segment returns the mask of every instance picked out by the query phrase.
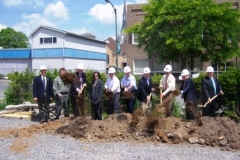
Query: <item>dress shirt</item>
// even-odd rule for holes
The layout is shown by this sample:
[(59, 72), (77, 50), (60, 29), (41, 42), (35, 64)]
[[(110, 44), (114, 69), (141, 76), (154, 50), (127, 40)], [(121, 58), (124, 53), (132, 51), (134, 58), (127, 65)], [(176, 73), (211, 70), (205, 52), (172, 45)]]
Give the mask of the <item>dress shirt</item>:
[(108, 89), (109, 89), (114, 93), (119, 93), (120, 91), (120, 82), (118, 78), (114, 75), (113, 78), (109, 77), (108, 78), (105, 84), (105, 88)]
[[(166, 87), (165, 92), (164, 90), (163, 95), (166, 95), (168, 92), (176, 90), (175, 89), (175, 81), (176, 81), (174, 76), (171, 74), (170, 73), (168, 77), (167, 78), (166, 74), (165, 74), (160, 81), (160, 86), (164, 88)], [(167, 79), (167, 83), (164, 82), (166, 82), (166, 77)], [(167, 86), (164, 85), (166, 84)]]
[(131, 75), (128, 77), (124, 76), (121, 81), (121, 85), (125, 85), (127, 88), (132, 85), (131, 89), (128, 91), (132, 91), (137, 89), (136, 82), (136, 80), (134, 76), (132, 75)]

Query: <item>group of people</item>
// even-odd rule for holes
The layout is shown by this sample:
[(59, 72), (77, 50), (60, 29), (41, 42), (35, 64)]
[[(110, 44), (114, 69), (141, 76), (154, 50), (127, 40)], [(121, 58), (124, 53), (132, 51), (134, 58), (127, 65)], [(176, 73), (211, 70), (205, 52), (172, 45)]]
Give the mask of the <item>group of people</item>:
[[(152, 98), (151, 93), (155, 91), (152, 83), (150, 69), (147, 67), (143, 69), (143, 75), (137, 84), (135, 77), (131, 73), (131, 68), (127, 66), (123, 69), (124, 75), (120, 81), (115, 74), (116, 72), (115, 67), (110, 67), (108, 71), (109, 77), (105, 83), (102, 82), (99, 71), (93, 72), (92, 79), (90, 86), (89, 98), (91, 102), (91, 117), (95, 120), (102, 120), (102, 101), (104, 90), (110, 90), (114, 95), (108, 98), (107, 110), (108, 114), (119, 114), (119, 108), (120, 94), (121, 90), (131, 92), (133, 96), (126, 100), (126, 112), (131, 114), (134, 112), (136, 99), (138, 99), (140, 103), (140, 109), (142, 109), (145, 114), (152, 109)], [(75, 74), (78, 78), (70, 84), (64, 83), (62, 77), (66, 74), (66, 70), (62, 67), (59, 71), (59, 76), (55, 78), (53, 82), (46, 74), (47, 69), (45, 65), (40, 66), (40, 75), (35, 77), (33, 83), (33, 95), (34, 99), (38, 104), (40, 114), (42, 118), (40, 123), (48, 122), (50, 118), (49, 115), (50, 111), (49, 104), (55, 96), (56, 106), (55, 119), (59, 119), (63, 108), (64, 110), (64, 116), (69, 118), (69, 99), (71, 100), (73, 113), (74, 117), (85, 116), (84, 92), (83, 90), (87, 85), (86, 75), (84, 71), (84, 64), (79, 63)], [(218, 94), (224, 94), (217, 79), (213, 76), (214, 72), (213, 68), (210, 65), (207, 69), (207, 77), (203, 78), (202, 83), (202, 103), (210, 102), (207, 106), (203, 108), (203, 116), (214, 116), (216, 105), (216, 100), (211, 101), (212, 97)], [(196, 108), (197, 102), (197, 92), (194, 84), (190, 77), (190, 73), (186, 68), (181, 72), (182, 80), (182, 84), (180, 88), (185, 103), (191, 102)], [(175, 89), (176, 80), (172, 73), (172, 65), (166, 65), (164, 69), (165, 73), (160, 81), (160, 88), (164, 91), (160, 93), (160, 99), (166, 99)], [(166, 116), (169, 117), (173, 114), (174, 101), (172, 101), (169, 108)], [(194, 119), (194, 115), (186, 113), (186, 119)]]

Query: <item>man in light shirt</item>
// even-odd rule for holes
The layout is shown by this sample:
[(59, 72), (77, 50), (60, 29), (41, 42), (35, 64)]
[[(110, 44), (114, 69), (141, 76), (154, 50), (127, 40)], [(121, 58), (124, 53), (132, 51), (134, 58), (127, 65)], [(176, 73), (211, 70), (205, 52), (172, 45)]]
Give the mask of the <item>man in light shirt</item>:
[(135, 78), (130, 72), (131, 72), (131, 70), (129, 66), (125, 66), (127, 67), (124, 67), (124, 71), (125, 75), (122, 79), (121, 82), (121, 87), (125, 90), (123, 91), (128, 91), (132, 93), (135, 96), (129, 99), (126, 99), (126, 102), (127, 108), (126, 112), (132, 114), (134, 112), (136, 99), (137, 93), (136, 79)]
[(108, 71), (109, 76), (105, 84), (105, 89), (108, 89), (112, 91), (113, 93), (113, 97), (110, 97), (108, 101), (108, 114), (112, 114), (114, 113), (118, 114), (119, 112), (119, 107), (120, 91), (120, 83), (119, 79), (115, 76), (115, 73), (116, 71), (114, 67), (110, 67)]
[[(172, 92), (173, 91), (175, 90), (175, 81), (176, 81), (174, 76), (171, 74), (172, 70), (172, 66), (170, 65), (166, 65), (164, 69), (165, 74), (160, 81), (160, 88), (162, 88), (164, 92), (160, 94), (160, 98), (166, 99)], [(172, 113), (173, 115), (174, 100), (170, 102), (173, 104), (170, 105), (169, 103), (170, 108), (168, 108), (167, 115), (165, 116), (169, 117), (173, 116)]]

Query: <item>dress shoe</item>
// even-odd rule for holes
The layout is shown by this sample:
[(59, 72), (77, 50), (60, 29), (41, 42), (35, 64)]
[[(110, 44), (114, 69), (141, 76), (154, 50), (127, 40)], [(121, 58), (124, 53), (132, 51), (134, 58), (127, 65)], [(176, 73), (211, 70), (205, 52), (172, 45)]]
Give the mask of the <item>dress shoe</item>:
[(46, 122), (45, 118), (44, 120), (43, 118), (40, 122), (40, 124), (42, 124)]

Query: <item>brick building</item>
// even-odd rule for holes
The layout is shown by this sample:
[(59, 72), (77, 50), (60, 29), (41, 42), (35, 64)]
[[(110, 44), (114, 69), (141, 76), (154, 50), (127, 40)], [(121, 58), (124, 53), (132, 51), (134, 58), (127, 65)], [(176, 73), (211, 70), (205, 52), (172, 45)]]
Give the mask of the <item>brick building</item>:
[[(144, 67), (148, 67), (152, 70), (150, 71), (159, 72), (163, 72), (163, 67), (164, 69), (165, 64), (159, 64), (159, 60), (158, 57), (153, 57), (150, 59), (148, 59), (148, 55), (141, 47), (140, 50), (137, 46), (137, 36), (132, 33), (133, 34), (125, 34), (122, 32), (120, 38), (121, 36), (121, 43), (127, 44), (126, 45), (126, 53), (125, 53), (127, 65), (131, 67), (133, 71), (134, 74), (141, 74)], [(129, 4), (127, 5), (125, 4), (123, 12), (123, 20), (122, 31), (126, 28), (144, 20), (144, 14), (145, 14), (142, 9), (142, 4)], [(202, 62), (200, 59), (196, 58), (194, 60), (194, 71), (204, 71), (207, 67), (207, 66), (211, 65), (211, 62)], [(213, 64), (216, 70), (226, 70), (227, 66), (237, 62), (239, 61), (237, 57), (230, 59), (225, 63), (223, 64)], [(173, 66), (173, 72), (179, 73), (183, 68), (181, 68), (181, 62), (180, 60), (178, 61), (172, 61), (168, 62)], [(239, 2), (240, 0), (229, 0), (229, 2), (236, 2), (233, 4), (233, 8), (238, 8), (239, 10)], [(190, 66), (190, 58), (187, 62), (188, 66)], [(223, 2), (223, 0), (215, 0), (218, 2)]]

